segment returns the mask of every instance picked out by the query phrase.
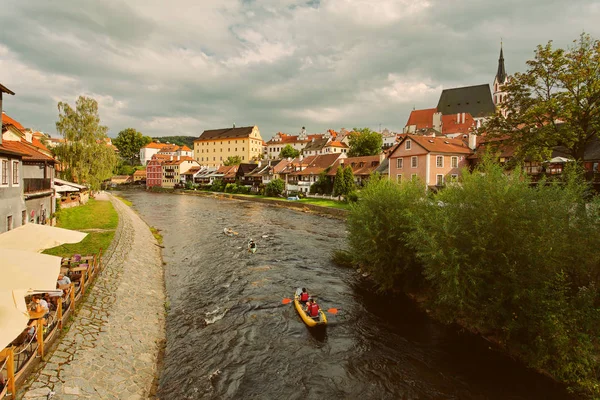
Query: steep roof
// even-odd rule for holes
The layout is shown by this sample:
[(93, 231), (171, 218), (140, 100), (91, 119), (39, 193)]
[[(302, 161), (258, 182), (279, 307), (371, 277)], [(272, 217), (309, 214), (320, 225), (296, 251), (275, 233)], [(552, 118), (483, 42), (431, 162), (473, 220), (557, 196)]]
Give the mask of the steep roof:
[(344, 166), (342, 167), (351, 166), (353, 173), (353, 175), (368, 176), (377, 169), (380, 165), (380, 158), (379, 154), (374, 156), (350, 157), (336, 160), (332, 167), (326, 175), (332, 176), (336, 175), (338, 166)]
[(164, 143), (160, 143), (152, 142), (146, 145), (147, 146), (142, 147), (142, 149), (147, 148), (157, 149), (161, 149), (166, 146), (168, 145)]
[[(430, 137), (414, 135), (406, 135), (401, 143), (409, 139), (415, 142), (429, 152), (442, 153), (450, 153), (471, 154), (472, 151), (465, 142), (459, 139), (451, 139), (443, 137)], [(392, 152), (390, 156), (394, 153)]]
[(408, 120), (405, 126), (410, 126), (415, 125), (417, 130), (418, 129), (428, 128), (432, 127), (433, 121), (433, 115), (437, 112), (437, 108), (431, 108), (429, 109), (413, 110), (410, 115)]
[(325, 145), (325, 147), (331, 147), (344, 148), (348, 148), (349, 146), (344, 143), (337, 141), (332, 141)]
[(12, 125), (19, 130), (24, 132), (25, 128), (17, 121), (10, 117), (3, 111), (2, 114), (2, 125)]
[(442, 115), (442, 134), (468, 133), (473, 126), (475, 126), (475, 121), (470, 113), (465, 113), (464, 121), (455, 114), (446, 115)]
[(230, 128), (210, 130), (205, 130), (198, 139), (194, 141), (211, 140), (231, 138), (244, 138), (249, 137), (253, 130), (255, 126), (247, 126), (249, 127)]
[(503, 53), (503, 49), (501, 45), (501, 47), (500, 54), (498, 62), (498, 68), (496, 76), (496, 80), (500, 83), (505, 83), (507, 75), (505, 69)]
[(34, 146), (20, 141), (12, 141), (6, 140), (2, 142), (2, 146), (6, 149), (14, 152), (23, 154), (23, 161), (43, 161), (51, 163), (55, 163), (54, 159), (36, 150)]
[(192, 151), (188, 146), (184, 145), (185, 146), (181, 146), (180, 145), (179, 150), (184, 151)]
[(474, 117), (479, 117), (491, 115), (495, 113), (495, 107), (492, 98), (490, 88), (488, 84), (455, 88), (443, 90), (436, 109), (444, 115), (461, 113), (465, 112), (470, 114)]
[(304, 149), (305, 153), (307, 151), (313, 151), (320, 150), (327, 144), (328, 140), (327, 138), (322, 138), (316, 139), (316, 138), (307, 143), (307, 144)]

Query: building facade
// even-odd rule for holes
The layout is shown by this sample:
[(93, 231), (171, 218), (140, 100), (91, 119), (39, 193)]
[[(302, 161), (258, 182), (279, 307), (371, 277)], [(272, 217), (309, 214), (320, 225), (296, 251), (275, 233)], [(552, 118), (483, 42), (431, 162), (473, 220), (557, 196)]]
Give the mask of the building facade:
[(246, 162), (255, 161), (262, 158), (263, 152), (263, 140), (257, 126), (241, 127), (237, 128), (234, 126), (230, 128), (211, 130), (205, 130), (199, 138), (194, 141), (194, 158), (200, 165), (213, 167), (222, 165), (228, 158), (237, 156), (241, 158), (242, 162)]

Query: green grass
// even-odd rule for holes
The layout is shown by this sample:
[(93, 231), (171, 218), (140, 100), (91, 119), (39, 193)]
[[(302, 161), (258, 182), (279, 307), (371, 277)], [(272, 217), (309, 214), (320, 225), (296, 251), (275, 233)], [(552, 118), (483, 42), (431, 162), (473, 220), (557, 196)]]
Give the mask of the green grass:
[(339, 201), (327, 199), (308, 198), (304, 198), (293, 202), (299, 202), (304, 204), (308, 204), (332, 208), (348, 210), (350, 209), (350, 205), (347, 203)]
[(44, 251), (44, 254), (66, 257), (76, 254), (89, 255), (98, 253), (101, 248), (104, 250), (109, 246), (113, 239), (118, 222), (118, 214), (114, 209), (110, 201), (97, 201), (91, 198), (86, 205), (60, 210), (57, 215), (57, 226), (66, 229), (87, 231), (93, 229), (102, 230), (97, 232), (92, 231), (79, 243), (61, 245)]
[(113, 196), (115, 197), (121, 201), (126, 205), (130, 207), (132, 207), (133, 203), (130, 201), (120, 196)]
[(151, 226), (150, 229), (152, 233), (152, 234), (160, 245), (162, 245), (163, 241), (163, 237), (160, 233), (159, 234), (160, 230), (156, 228)]

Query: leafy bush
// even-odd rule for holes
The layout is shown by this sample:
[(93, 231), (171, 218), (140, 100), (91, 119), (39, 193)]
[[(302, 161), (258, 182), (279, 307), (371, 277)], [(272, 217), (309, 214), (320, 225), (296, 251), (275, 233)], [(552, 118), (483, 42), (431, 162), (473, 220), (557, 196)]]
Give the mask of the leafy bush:
[(266, 185), (265, 190), (265, 194), (268, 196), (272, 197), (276, 197), (282, 194), (285, 188), (285, 184), (283, 180), (282, 180), (278, 178), (272, 180)]
[(354, 256), (354, 260), (384, 288), (389, 289), (396, 287), (409, 287), (418, 285), (423, 281), (422, 274), (422, 268), (416, 259), (415, 250), (408, 241), (409, 234), (415, 230), (416, 216), (426, 204), (423, 200), (425, 196), (425, 186), (417, 182), (408, 182), (401, 185), (386, 179), (371, 179), (361, 193), (361, 202), (351, 203), (351, 212), (347, 219), (350, 251)]
[(210, 188), (211, 191), (222, 192), (225, 190), (225, 182), (221, 179), (215, 179), (212, 184)]
[(352, 191), (346, 195), (346, 199), (349, 203), (353, 203), (357, 202), (359, 198), (358, 193), (357, 191)]

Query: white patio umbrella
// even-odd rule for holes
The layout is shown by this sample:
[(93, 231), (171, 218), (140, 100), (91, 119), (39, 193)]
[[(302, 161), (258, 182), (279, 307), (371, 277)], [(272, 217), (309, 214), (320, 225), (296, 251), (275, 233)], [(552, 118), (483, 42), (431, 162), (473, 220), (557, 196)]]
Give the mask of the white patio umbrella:
[(61, 264), (61, 258), (27, 251), (0, 248), (0, 349), (5, 347), (25, 329), (29, 318), (25, 302), (25, 296), (36, 293), (56, 292), (56, 284)]
[(36, 252), (40, 252), (46, 249), (58, 246), (67, 243), (77, 243), (84, 239), (87, 233), (44, 225), (30, 223), (19, 227), (7, 232), (0, 234), (0, 248), (26, 250)]
[(0, 350), (6, 347), (26, 329), (29, 318), (28, 315), (25, 302), (25, 295), (23, 291), (14, 291), (0, 290)]

